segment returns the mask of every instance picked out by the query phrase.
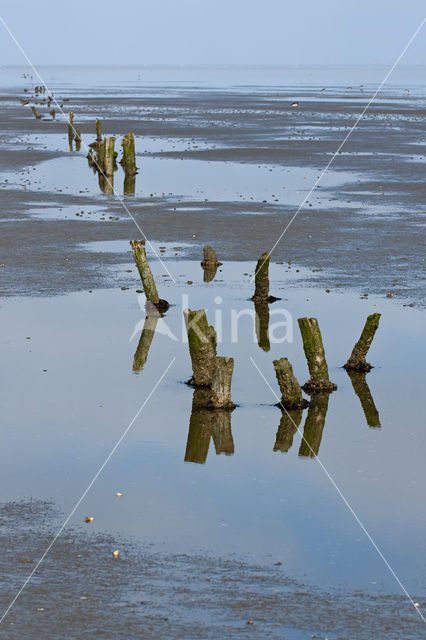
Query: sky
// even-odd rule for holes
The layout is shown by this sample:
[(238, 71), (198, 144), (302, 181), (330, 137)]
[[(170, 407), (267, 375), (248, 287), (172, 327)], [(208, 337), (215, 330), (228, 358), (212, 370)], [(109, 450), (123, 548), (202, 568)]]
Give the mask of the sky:
[[(1, 16), (34, 65), (53, 64), (117, 64), (303, 64), (343, 64), (356, 65), (393, 63), (426, 14), (426, 0), (359, 0), (352, 2), (343, 0), (75, 0), (0, 0)], [(0, 65), (23, 64), (24, 58), (4, 27), (0, 24)], [(406, 64), (426, 64), (426, 23), (402, 61)]]

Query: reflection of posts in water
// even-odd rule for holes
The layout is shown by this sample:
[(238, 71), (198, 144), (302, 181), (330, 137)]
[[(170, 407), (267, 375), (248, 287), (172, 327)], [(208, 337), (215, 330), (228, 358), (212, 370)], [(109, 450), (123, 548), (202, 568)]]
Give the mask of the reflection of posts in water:
[(365, 373), (348, 370), (347, 372), (351, 380), (353, 388), (361, 403), (362, 408), (364, 412), (367, 423), (369, 427), (380, 427), (381, 425), (378, 411), (376, 407), (369, 387), (366, 381), (366, 377)]
[(294, 409), (296, 410), (283, 411), (277, 433), (274, 447), (274, 451), (288, 452), (292, 445), (294, 436), (300, 424), (302, 417), (302, 409)]
[(134, 357), (133, 366), (133, 371), (136, 372), (141, 371), (146, 362), (151, 344), (153, 339), (160, 314), (158, 312), (156, 308), (148, 308), (147, 304), (147, 313), (140, 338)]
[(234, 445), (231, 428), (231, 410), (210, 410), (203, 408), (208, 400), (209, 396), (209, 390), (200, 388), (194, 390), (192, 410), (189, 427), (185, 457), (185, 461), (202, 464), (206, 462), (208, 452), (211, 438), (213, 438), (215, 449), (217, 455), (223, 453), (227, 455), (234, 455)]
[(312, 402), (308, 410), (304, 427), (303, 438), (299, 450), (299, 456), (303, 456), (314, 457), (318, 455), (322, 437), (329, 400), (329, 393), (319, 393), (313, 396)]
[(100, 172), (99, 173), (98, 175), (99, 179), (99, 187), (102, 192), (106, 194), (113, 194), (114, 192), (114, 175), (109, 175), (107, 176)]
[(216, 274), (218, 268), (222, 263), (217, 260), (216, 254), (214, 250), (211, 246), (207, 245), (203, 249), (203, 259), (201, 263), (204, 272), (203, 277), (203, 282), (209, 282), (213, 280)]
[(203, 273), (203, 281), (206, 282), (211, 282), (214, 278), (216, 275), (218, 267), (217, 265), (209, 263), (210, 264), (205, 265), (205, 267), (202, 263)]
[(255, 298), (254, 303), (256, 316), (255, 323), (258, 346), (265, 351), (270, 351), (269, 330), (269, 307), (268, 302), (263, 300), (259, 300)]
[(136, 174), (131, 175), (129, 174), (125, 174), (123, 188), (123, 194), (126, 195), (135, 195)]
[(75, 131), (75, 138), (76, 151), (79, 152), (81, 147), (81, 132), (79, 128), (76, 128)]

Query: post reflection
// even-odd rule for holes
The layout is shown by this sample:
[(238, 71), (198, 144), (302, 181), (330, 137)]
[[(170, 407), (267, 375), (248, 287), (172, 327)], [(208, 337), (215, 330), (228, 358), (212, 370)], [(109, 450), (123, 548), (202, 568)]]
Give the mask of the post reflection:
[(273, 451), (288, 452), (293, 443), (294, 436), (301, 422), (303, 410), (301, 409), (282, 411), (282, 415), (276, 436), (276, 439)]
[(312, 396), (311, 403), (309, 407), (305, 422), (303, 436), (299, 451), (299, 456), (310, 457), (314, 457), (318, 455), (328, 407), (329, 397), (330, 393), (319, 393)]
[(347, 374), (349, 375), (353, 388), (360, 401), (368, 426), (374, 428), (381, 428), (379, 413), (375, 405), (370, 389), (366, 380), (366, 373), (362, 372), (347, 370)]
[(134, 355), (133, 366), (133, 371), (138, 372), (142, 370), (147, 360), (149, 351), (156, 329), (158, 321), (161, 315), (155, 307), (147, 304), (146, 309), (147, 314), (145, 319), (144, 324), (136, 351)]
[(191, 462), (201, 464), (205, 464), (207, 457), (211, 439), (213, 439), (215, 450), (217, 455), (221, 454), (234, 455), (234, 444), (231, 427), (231, 410), (211, 410), (203, 408), (210, 394), (210, 389), (202, 388), (194, 389), (192, 409), (189, 427), (185, 457), (185, 462)]
[(256, 315), (256, 334), (259, 347), (263, 350), (267, 352), (270, 350), (269, 330), (269, 306), (268, 302), (264, 301), (260, 301), (254, 300), (255, 311)]

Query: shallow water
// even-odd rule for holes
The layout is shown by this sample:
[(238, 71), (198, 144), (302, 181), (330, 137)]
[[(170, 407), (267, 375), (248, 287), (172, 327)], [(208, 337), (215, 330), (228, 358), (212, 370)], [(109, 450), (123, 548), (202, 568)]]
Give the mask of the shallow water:
[[(137, 373), (133, 370), (135, 353), (144, 323), (143, 297), (133, 292), (139, 284), (133, 267), (127, 278), (131, 289), (84, 292), (56, 298), (23, 298), (2, 302), (1, 361), (9, 363), (0, 380), (4, 396), (4, 433), (0, 458), (1, 502), (31, 497), (54, 500), (65, 512), (70, 510), (173, 358), (172, 366), (73, 519), (77, 527), (86, 515), (95, 515), (95, 529), (131, 536), (142, 542), (154, 542), (163, 550), (228, 554), (259, 563), (282, 562), (287, 575), (330, 586), (396, 591), (400, 589), (351, 515), (315, 458), (304, 455), (299, 432), (286, 453), (289, 434), (277, 433), (281, 417), (275, 397), (250, 360), (254, 360), (277, 394), (272, 362), (275, 357), (288, 356), (301, 383), (308, 378), (296, 318), (306, 315), (319, 317), (332, 381), (339, 387), (330, 397), (323, 431), (312, 435), (319, 457), (408, 590), (425, 591), (423, 488), (426, 480), (421, 443), (424, 429), (421, 402), (423, 388), (424, 312), (398, 307), (391, 300), (375, 299), (360, 300), (356, 294), (299, 288), (298, 281), (304, 273), (286, 265), (271, 265), (271, 292), (283, 299), (270, 306), (270, 323), (281, 321), (283, 308), (289, 312), (294, 323), (275, 331), (276, 336), (293, 335), (293, 342), (271, 345), (269, 353), (258, 347), (250, 315), (241, 316), (237, 343), (231, 341), (231, 310), (250, 310), (252, 263), (224, 263), (213, 282), (205, 283), (199, 262), (167, 261), (174, 284), (157, 262), (153, 264), (161, 294), (174, 305), (159, 323), (144, 367)], [(188, 442), (193, 390), (184, 384), (192, 372), (186, 344), (182, 342), (182, 307), (207, 308), (208, 320), (224, 330), (217, 354), (236, 357), (232, 396), (238, 406), (230, 417), (232, 433), (222, 433), (222, 455), (216, 455), (213, 440), (205, 457), (205, 444), (194, 438)], [(360, 332), (367, 313), (382, 312), (381, 324), (368, 358), (376, 366), (366, 377), (378, 415), (370, 427), (347, 373), (341, 368)], [(308, 414), (305, 410), (299, 427), (302, 431)]]

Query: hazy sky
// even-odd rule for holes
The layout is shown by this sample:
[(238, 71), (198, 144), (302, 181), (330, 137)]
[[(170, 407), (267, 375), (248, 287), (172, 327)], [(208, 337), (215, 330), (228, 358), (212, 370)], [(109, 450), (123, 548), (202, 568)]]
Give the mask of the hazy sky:
[[(2, 16), (34, 64), (253, 64), (345, 64), (392, 63), (426, 14), (426, 0), (291, 0), (109, 0), (3, 0), (0, 4)], [(1, 24), (0, 64), (20, 64), (25, 61)], [(404, 59), (405, 64), (426, 64), (426, 24)]]

